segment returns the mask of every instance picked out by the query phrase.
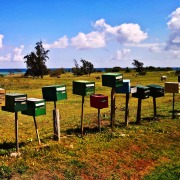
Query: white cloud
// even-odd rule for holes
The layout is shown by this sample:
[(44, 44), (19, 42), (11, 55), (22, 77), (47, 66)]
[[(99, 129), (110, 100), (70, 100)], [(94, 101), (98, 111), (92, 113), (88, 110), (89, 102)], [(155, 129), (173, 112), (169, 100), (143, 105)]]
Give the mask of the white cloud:
[(3, 46), (2, 40), (4, 36), (1, 34), (0, 35), (0, 48), (4, 47)]
[(131, 51), (130, 49), (123, 49), (121, 50), (117, 50), (114, 57), (111, 59), (118, 60), (125, 59), (129, 54)]
[(172, 51), (172, 54), (173, 58), (180, 58), (180, 51)]
[(11, 59), (11, 54), (7, 54), (6, 56), (0, 56), (0, 61), (10, 61)]
[(106, 34), (106, 38), (109, 39), (114, 37), (120, 43), (128, 43), (126, 42), (138, 43), (144, 40), (148, 37), (147, 33), (145, 33), (143, 32), (138, 24), (135, 24), (131, 23), (127, 24), (125, 23), (118, 26), (116, 26), (112, 27), (112, 26), (107, 24), (104, 19), (99, 19), (101, 20), (97, 20), (94, 24), (94, 27), (98, 30), (104, 32)]
[(69, 43), (68, 45), (68, 40), (67, 36), (62, 36), (64, 37), (60, 38), (56, 41), (55, 41), (51, 44), (43, 44), (44, 48), (48, 49), (55, 48), (64, 48), (68, 47)]
[(171, 18), (167, 24), (171, 32), (169, 38), (168, 42), (167, 43), (166, 49), (169, 50), (180, 50), (180, 8), (178, 8), (168, 17), (172, 17)]
[(14, 53), (14, 61), (23, 61), (24, 59), (23, 60), (24, 54), (23, 56), (22, 52), (24, 48), (24, 45), (21, 45), (20, 48), (17, 48), (17, 47), (13, 49)]
[(70, 40), (72, 41), (71, 45), (78, 49), (85, 49), (100, 48), (105, 46), (106, 44), (105, 38), (103, 33), (101, 33), (97, 31), (93, 31), (93, 32), (86, 34), (85, 34), (81, 32), (75, 37), (74, 37)]

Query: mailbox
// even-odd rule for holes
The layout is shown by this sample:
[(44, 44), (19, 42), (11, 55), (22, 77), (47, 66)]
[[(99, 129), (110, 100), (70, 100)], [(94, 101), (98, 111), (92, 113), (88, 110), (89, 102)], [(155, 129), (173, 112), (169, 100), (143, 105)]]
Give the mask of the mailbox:
[(91, 95), (95, 93), (95, 82), (86, 81), (80, 80), (75, 80), (77, 81), (73, 81), (73, 94), (84, 96), (87, 95)]
[(120, 93), (124, 94), (132, 92), (131, 91), (130, 84), (130, 80), (126, 79), (123, 79), (123, 85), (118, 87), (116, 87), (116, 93)]
[(6, 94), (5, 99), (5, 106), (2, 107), (2, 110), (6, 111), (13, 112), (23, 111), (27, 109), (27, 105), (26, 103), (27, 99), (27, 95), (26, 94), (14, 93), (9, 93), (11, 94)]
[(146, 86), (139, 85), (135, 87), (137, 87), (137, 92), (133, 93), (132, 92), (132, 97), (143, 99), (149, 98), (150, 92), (150, 88)]
[(67, 99), (66, 87), (63, 83), (62, 85), (55, 85), (42, 87), (43, 99), (45, 99), (47, 101), (56, 101), (60, 100)]
[(165, 82), (165, 92), (168, 93), (180, 93), (180, 83), (176, 82)]
[(90, 106), (95, 108), (100, 109), (107, 108), (108, 106), (108, 96), (107, 96), (100, 94), (93, 94), (95, 95), (91, 95), (90, 98)]
[(178, 75), (178, 81), (180, 84), (180, 75)]
[(45, 115), (46, 113), (46, 103), (44, 99), (30, 98), (28, 98), (27, 101), (27, 110), (21, 112), (21, 113), (27, 115), (36, 117), (35, 116)]
[(147, 85), (150, 89), (150, 96), (155, 97), (155, 98), (164, 96), (164, 87), (158, 85), (152, 84), (148, 85)]
[(118, 87), (123, 85), (123, 75), (119, 73), (106, 73), (102, 74), (102, 86), (114, 87)]
[(5, 90), (1, 88), (0, 89), (0, 106), (5, 106)]

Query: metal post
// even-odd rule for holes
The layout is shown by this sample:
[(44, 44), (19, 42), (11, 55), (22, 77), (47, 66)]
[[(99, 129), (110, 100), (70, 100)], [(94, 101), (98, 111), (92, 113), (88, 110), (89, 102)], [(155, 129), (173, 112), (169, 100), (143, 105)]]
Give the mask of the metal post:
[(15, 130), (16, 144), (16, 152), (18, 153), (19, 152), (19, 148), (18, 135), (18, 112), (15, 112)]
[(138, 98), (138, 103), (137, 114), (137, 118), (136, 123), (139, 124), (141, 123), (141, 109), (142, 99), (140, 98)]
[(129, 103), (129, 93), (126, 93), (126, 103), (125, 116), (125, 123), (127, 127), (129, 123), (128, 119), (129, 111), (128, 105)]
[(99, 132), (101, 132), (101, 128), (100, 119), (100, 109), (98, 109), (98, 124)]
[(111, 91), (111, 126), (114, 131), (115, 119), (115, 88), (113, 87)]
[(156, 99), (157, 98), (153, 97), (153, 101), (154, 113), (154, 118), (155, 120), (157, 115), (156, 106)]
[(39, 145), (41, 145), (41, 143), (38, 130), (35, 116), (33, 116), (35, 128), (38, 141)]
[(84, 96), (82, 96), (82, 101), (81, 114), (81, 136), (83, 137), (84, 132), (83, 125), (83, 120), (84, 106)]

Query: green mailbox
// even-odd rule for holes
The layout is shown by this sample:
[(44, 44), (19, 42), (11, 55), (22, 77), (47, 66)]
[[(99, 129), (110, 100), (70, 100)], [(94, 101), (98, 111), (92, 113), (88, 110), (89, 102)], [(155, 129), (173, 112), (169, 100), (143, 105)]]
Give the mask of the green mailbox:
[(119, 73), (105, 73), (103, 74), (102, 75), (102, 86), (106, 86), (114, 88), (116, 87), (123, 86), (123, 75)]
[(43, 99), (45, 99), (47, 101), (56, 101), (60, 100), (67, 99), (67, 96), (66, 87), (63, 83), (62, 85), (54, 85), (42, 87)]
[(73, 94), (84, 96), (89, 95), (95, 94), (95, 82), (80, 80), (75, 80), (77, 81), (73, 81)]
[(150, 89), (150, 96), (155, 97), (155, 98), (164, 96), (164, 87), (163, 87), (159, 85), (153, 84), (149, 84), (151, 85), (147, 85)]
[(132, 97), (143, 99), (149, 98), (150, 92), (150, 88), (146, 86), (139, 85), (135, 87), (137, 87), (137, 92), (133, 93), (132, 92)]
[(44, 99), (30, 98), (28, 98), (27, 101), (27, 110), (20, 112), (23, 114), (31, 116), (35, 116), (46, 115), (46, 103)]
[(27, 99), (27, 95), (26, 94), (14, 93), (8, 93), (10, 94), (6, 94), (5, 99), (5, 106), (2, 106), (2, 110), (6, 111), (13, 112), (23, 111), (27, 109), (27, 105), (26, 103)]

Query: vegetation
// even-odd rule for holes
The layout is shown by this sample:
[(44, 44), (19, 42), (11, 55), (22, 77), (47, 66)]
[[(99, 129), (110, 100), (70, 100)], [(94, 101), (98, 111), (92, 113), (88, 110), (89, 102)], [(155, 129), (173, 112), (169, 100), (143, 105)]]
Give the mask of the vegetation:
[[(7, 112), (0, 110), (0, 132), (1, 136), (0, 141), (0, 179), (68, 179), (80, 179), (84, 180), (89, 179), (99, 179), (103, 180), (112, 179), (116, 180), (125, 179), (151, 180), (152, 179), (175, 180), (180, 178), (180, 147), (179, 143), (180, 133), (180, 129), (179, 116), (172, 120), (172, 94), (166, 93), (164, 97), (157, 98), (157, 111), (158, 117), (155, 121), (153, 118), (153, 102), (151, 97), (142, 101), (142, 125), (135, 125), (137, 109), (137, 99), (130, 97), (129, 108), (129, 126), (125, 128), (124, 118), (125, 94), (116, 94), (116, 118), (114, 132), (110, 127), (110, 100), (111, 88), (103, 87), (101, 80), (95, 78), (103, 73), (93, 73), (90, 77), (85, 75), (80, 77), (75, 76), (70, 73), (63, 73), (60, 78), (45, 76), (43, 79), (39, 78), (34, 80), (21, 77), (8, 76), (0, 78), (0, 84), (9, 92), (27, 93), (28, 97), (42, 98), (42, 86), (58, 84), (66, 84), (68, 100), (57, 101), (57, 107), (60, 112), (61, 118), (60, 122), (61, 126), (61, 138), (60, 142), (52, 141), (53, 131), (52, 118), (53, 114), (54, 102), (46, 102), (47, 111), (46, 115), (37, 117), (37, 123), (42, 145), (38, 145), (33, 121), (33, 117), (18, 113), (19, 129), (19, 138), (21, 157), (11, 157), (10, 154), (15, 151), (14, 122), (14, 113)], [(89, 96), (85, 96), (84, 111), (84, 129), (85, 133), (84, 138), (81, 138), (80, 131), (80, 121), (82, 97), (77, 95), (72, 95), (72, 81), (77, 79), (95, 81), (96, 87), (96, 93), (100, 93), (108, 96), (109, 100), (109, 108), (100, 109), (102, 132), (98, 133), (97, 122), (97, 109), (91, 108)], [(160, 79), (161, 73), (165, 75), (169, 72), (158, 72), (159, 71), (150, 72), (145, 76), (133, 76), (136, 72), (133, 70), (129, 73), (122, 72), (124, 79), (131, 79), (131, 86), (139, 84), (145, 85), (152, 84), (165, 85)], [(178, 113), (180, 100), (179, 94), (175, 95), (175, 108)], [(174, 73), (167, 76), (169, 81), (178, 81)]]
[(26, 70), (25, 76), (30, 76), (28, 75), (35, 76), (41, 76), (39, 77), (43, 78), (43, 76), (48, 74), (48, 72), (45, 62), (46, 64), (47, 59), (49, 59), (48, 54), (49, 50), (45, 50), (42, 44), (42, 41), (38, 42), (37, 41), (35, 48), (35, 52), (32, 52), (24, 57), (25, 60), (26, 58), (25, 64), (26, 62), (27, 68), (27, 72)]
[(73, 74), (77, 76), (82, 75), (89, 75), (89, 77), (91, 73), (95, 71), (94, 69), (94, 65), (90, 62), (86, 60), (82, 59), (80, 61), (82, 64), (82, 66), (78, 66), (80, 65), (76, 62), (78, 61), (74, 59), (75, 68), (74, 66), (72, 69)]

